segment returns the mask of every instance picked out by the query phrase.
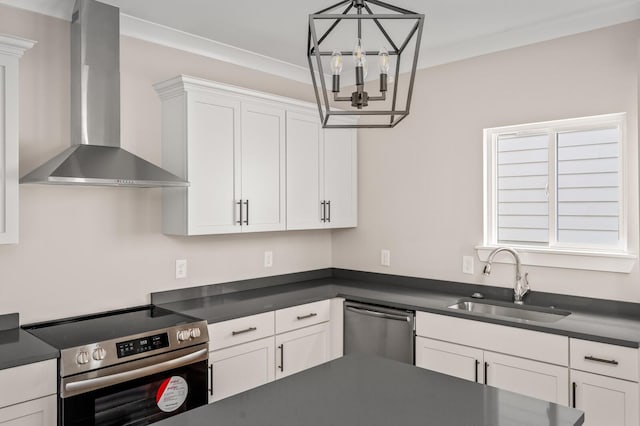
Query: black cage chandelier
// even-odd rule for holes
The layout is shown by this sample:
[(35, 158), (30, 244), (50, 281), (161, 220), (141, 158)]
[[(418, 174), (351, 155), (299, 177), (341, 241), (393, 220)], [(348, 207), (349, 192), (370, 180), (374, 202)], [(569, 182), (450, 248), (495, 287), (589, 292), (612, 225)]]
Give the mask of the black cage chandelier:
[[(423, 15), (376, 0), (344, 0), (309, 16), (308, 51), (308, 61), (322, 125), (326, 128), (387, 128), (394, 127), (409, 114), (424, 20)], [(368, 57), (376, 56), (379, 68), (378, 93), (370, 94), (366, 82), (368, 71)], [(353, 57), (353, 81), (348, 74), (344, 79), (348, 96), (341, 95), (341, 74), (345, 64), (343, 58), (346, 54)], [(380, 51), (369, 51), (363, 47), (369, 43), (379, 43)], [(410, 69), (410, 75), (399, 74)], [(331, 71), (331, 78), (327, 77), (326, 71)], [(412, 59), (402, 61), (408, 55)]]

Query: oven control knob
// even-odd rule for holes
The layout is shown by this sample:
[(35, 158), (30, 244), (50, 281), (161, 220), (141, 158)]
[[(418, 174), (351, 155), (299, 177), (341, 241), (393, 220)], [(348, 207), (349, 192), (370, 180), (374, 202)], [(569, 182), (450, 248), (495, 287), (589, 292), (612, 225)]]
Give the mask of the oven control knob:
[(183, 342), (189, 340), (190, 338), (190, 334), (189, 330), (180, 330), (179, 332), (178, 330), (177, 338), (179, 342)]
[(193, 339), (200, 337), (201, 333), (200, 329), (198, 328), (192, 328), (194, 329), (190, 329), (190, 334), (191, 338), (195, 338)]
[(86, 364), (89, 362), (89, 356), (88, 352), (84, 351), (82, 351), (77, 354), (76, 359), (77, 363), (81, 365)]
[(98, 348), (94, 349), (92, 356), (94, 360), (98, 361), (103, 360), (106, 356), (106, 351), (105, 349), (101, 347), (96, 347)]

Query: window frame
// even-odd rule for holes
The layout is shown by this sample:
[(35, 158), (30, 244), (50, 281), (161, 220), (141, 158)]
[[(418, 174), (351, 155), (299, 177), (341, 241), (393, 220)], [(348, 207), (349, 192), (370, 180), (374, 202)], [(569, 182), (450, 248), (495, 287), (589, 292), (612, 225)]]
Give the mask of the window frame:
[[(627, 137), (626, 112), (602, 115), (488, 128), (483, 129), (483, 244), (476, 247), (480, 260), (486, 261), (489, 253), (493, 248), (508, 246), (498, 242), (497, 173), (497, 145), (498, 137), (512, 135), (522, 136), (535, 135), (548, 135), (548, 142), (549, 240), (548, 246), (541, 246), (521, 244), (508, 244), (523, 254), (523, 263), (533, 265), (630, 273), (637, 256), (628, 249), (630, 240), (637, 242), (637, 238), (630, 238), (628, 219), (634, 216), (630, 210), (632, 197), (629, 179), (630, 154)], [(557, 242), (557, 172), (556, 168), (557, 140), (559, 134), (573, 131), (594, 130), (617, 126), (619, 130), (619, 171), (618, 182), (620, 190), (619, 199), (619, 241), (617, 247), (606, 247), (595, 245), (561, 243)]]

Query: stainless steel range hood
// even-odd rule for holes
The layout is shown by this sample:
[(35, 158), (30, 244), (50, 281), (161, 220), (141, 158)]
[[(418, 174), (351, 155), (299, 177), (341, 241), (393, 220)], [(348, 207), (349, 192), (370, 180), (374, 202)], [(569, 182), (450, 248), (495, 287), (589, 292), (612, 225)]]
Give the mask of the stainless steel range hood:
[(76, 0), (71, 27), (71, 147), (67, 149), (20, 179), (20, 183), (64, 184), (115, 186), (154, 187), (188, 186), (188, 182), (161, 168), (128, 152), (120, 147), (120, 81), (119, 68), (120, 52), (119, 9), (95, 0)]

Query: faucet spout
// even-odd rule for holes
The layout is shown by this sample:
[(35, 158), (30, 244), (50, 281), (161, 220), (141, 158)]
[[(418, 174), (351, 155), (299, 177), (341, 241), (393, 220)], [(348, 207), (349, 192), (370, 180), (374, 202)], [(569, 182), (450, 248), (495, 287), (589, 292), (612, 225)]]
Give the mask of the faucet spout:
[(496, 255), (501, 252), (507, 252), (511, 254), (515, 261), (516, 265), (514, 289), (514, 303), (519, 304), (523, 304), (523, 297), (529, 292), (528, 273), (522, 276), (521, 269), (521, 263), (519, 254), (515, 249), (508, 247), (498, 247), (490, 253), (483, 271), (484, 275), (490, 275), (491, 271), (491, 265)]

